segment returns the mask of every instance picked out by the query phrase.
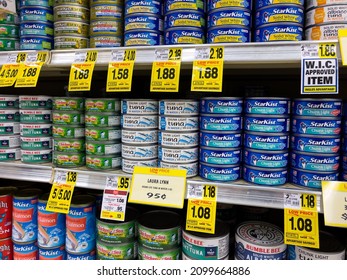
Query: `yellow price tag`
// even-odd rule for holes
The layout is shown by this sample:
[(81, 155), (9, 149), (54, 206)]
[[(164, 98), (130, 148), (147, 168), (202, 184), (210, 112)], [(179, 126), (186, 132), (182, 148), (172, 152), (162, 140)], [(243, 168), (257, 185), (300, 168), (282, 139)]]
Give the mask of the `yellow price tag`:
[(319, 58), (335, 58), (337, 57), (336, 50), (336, 43), (319, 43), (318, 52)]
[(135, 61), (123, 61), (121, 62), (110, 62), (108, 66), (107, 82), (106, 91), (109, 92), (126, 92), (131, 91), (133, 74), (134, 62)]
[(42, 63), (35, 64), (31, 64), (21, 63), (17, 77), (15, 87), (36, 87), (37, 83), (40, 73), (42, 65)]
[(205, 200), (209, 200), (216, 201), (217, 197), (217, 187), (210, 185), (204, 185), (203, 190), (203, 199)]
[(125, 219), (125, 213), (123, 212), (117, 212), (104, 210), (102, 211), (101, 212), (101, 218), (103, 219), (107, 219), (120, 221), (124, 221)]
[(214, 234), (215, 230), (216, 211), (217, 203), (216, 201), (208, 200), (193, 199), (189, 199), (187, 208), (186, 229), (187, 230), (206, 233)]
[(13, 86), (16, 81), (17, 77), (18, 76), (21, 64), (4, 64), (1, 69), (0, 72), (0, 87), (8, 87)]
[(47, 202), (46, 209), (48, 211), (56, 212), (66, 214), (69, 212), (72, 196), (74, 189), (74, 185), (72, 184), (62, 184), (54, 182)]
[(317, 211), (317, 199), (315, 194), (301, 194), (300, 197), (300, 205), (302, 210)]
[(117, 189), (120, 190), (124, 190), (128, 191), (130, 186), (130, 178), (126, 177), (118, 177), (117, 184)]
[(75, 185), (77, 181), (77, 172), (75, 172), (69, 171), (68, 173), (67, 171), (66, 182), (66, 183), (71, 185)]
[(21, 63), (25, 62), (27, 57), (27, 53), (18, 53), (17, 56), (16, 62), (19, 63)]

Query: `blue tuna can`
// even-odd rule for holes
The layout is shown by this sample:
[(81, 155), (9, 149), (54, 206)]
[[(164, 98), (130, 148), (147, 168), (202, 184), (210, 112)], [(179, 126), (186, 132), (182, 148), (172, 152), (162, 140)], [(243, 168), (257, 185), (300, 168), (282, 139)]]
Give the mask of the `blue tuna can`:
[(251, 28), (252, 19), (250, 10), (239, 8), (229, 8), (225, 9), (216, 9), (210, 12), (207, 17), (207, 27), (209, 28), (217, 26), (234, 25), (245, 26), (243, 27)]
[(330, 137), (319, 136), (313, 135), (309, 135), (295, 134), (291, 136), (291, 146), (292, 150), (297, 151), (315, 153), (325, 154), (329, 154), (338, 153), (340, 149), (340, 136)]
[(96, 250), (92, 250), (92, 251), (86, 253), (78, 254), (66, 252), (66, 260), (96, 260)]
[(254, 41), (257, 42), (280, 41), (303, 41), (303, 29), (301, 25), (293, 23), (283, 23), (275, 23), (267, 24), (260, 26), (255, 29), (255, 36)]
[(319, 117), (314, 118), (310, 117), (303, 117), (297, 116), (292, 119), (292, 133), (309, 134), (314, 135), (335, 136), (340, 135), (341, 129), (341, 118)]
[(338, 117), (342, 116), (342, 99), (319, 99), (303, 98), (301, 99), (294, 99), (292, 103), (292, 111), (293, 115), (305, 116), (324, 117)]
[(21, 36), (20, 39), (20, 50), (49, 50), (53, 49), (53, 39), (52, 37), (42, 36)]
[(222, 182), (233, 181), (240, 179), (241, 175), (241, 169), (239, 165), (227, 165), (225, 166), (209, 164), (203, 163), (199, 163), (199, 176), (205, 179), (213, 181), (218, 181)]
[(206, 24), (205, 21), (205, 17), (204, 13), (194, 10), (176, 10), (178, 11), (174, 11), (166, 13), (164, 19), (164, 29), (172, 28), (177, 27), (192, 27), (197, 28), (204, 29)]
[(207, 10), (208, 12), (219, 8), (232, 8), (237, 7), (251, 10), (252, 8), (252, 0), (232, 0), (234, 1), (226, 0), (207, 0)]
[(125, 5), (124, 14), (125, 16), (130, 14), (139, 13), (149, 13), (158, 15), (162, 15), (163, 13), (163, 6), (162, 1), (158, 0), (145, 0), (147, 1), (139, 0), (125, 0)]
[(239, 131), (232, 132), (218, 131), (214, 131), (216, 132), (210, 131), (200, 130), (200, 146), (203, 146), (215, 148), (237, 148), (241, 146), (242, 139), (241, 132)]
[(160, 32), (151, 31), (147, 30), (136, 30), (131, 31), (128, 31), (124, 33), (124, 45), (127, 46), (145, 46), (162, 45), (163, 43), (163, 37)]
[(269, 6), (281, 4), (294, 4), (304, 6), (305, 2), (305, 0), (269, 0), (256, 0), (255, 3), (255, 10), (257, 10), (266, 6)]
[(211, 44), (214, 43), (243, 43), (250, 42), (251, 40), (251, 33), (250, 28), (234, 25), (228, 25), (226, 26), (216, 26), (208, 29), (207, 34), (207, 43)]
[(136, 13), (125, 16), (124, 23), (125, 31), (136, 30), (142, 29), (142, 30), (163, 31), (163, 21), (161, 17), (161, 16), (153, 14), (145, 14), (147, 13), (135, 14)]
[(205, 39), (204, 30), (200, 28), (184, 27), (180, 27), (176, 28), (170, 28), (166, 30), (165, 31), (165, 45), (182, 44), (201, 44), (205, 43)]
[(66, 254), (65, 247), (64, 245), (59, 247), (53, 248), (40, 248), (40, 246), (38, 250), (39, 256), (39, 260), (66, 260)]
[(275, 169), (264, 168), (254, 167), (246, 165), (244, 165), (243, 168), (243, 179), (248, 182), (260, 185), (269, 186), (277, 186), (285, 184), (287, 181), (287, 172), (288, 174), (287, 168)]
[(226, 115), (205, 114), (201, 114), (200, 117), (200, 129), (202, 130), (217, 131), (237, 131), (242, 129), (242, 117), (239, 115)]
[(288, 161), (289, 155), (288, 151), (271, 151), (257, 150), (245, 148), (244, 150), (243, 157), (243, 163), (249, 166), (253, 166), (263, 168), (286, 168), (288, 165)]
[(206, 97), (201, 99), (200, 104), (200, 112), (203, 114), (241, 114), (243, 109), (243, 99), (239, 97)]
[(37, 7), (31, 6), (33, 7), (24, 7), (19, 10), (20, 20), (21, 22), (32, 21), (48, 22), (53, 23), (54, 19), (53, 15), (53, 11), (51, 8), (47, 8), (36, 6)]
[(347, 171), (347, 155), (345, 152), (342, 157), (342, 168), (346, 173)]
[(342, 138), (342, 146), (341, 148), (343, 153), (347, 153), (347, 135), (344, 135)]
[(201, 146), (200, 149), (200, 162), (219, 165), (233, 165), (240, 164), (241, 160), (241, 149), (225, 149), (213, 148)]
[(338, 170), (339, 168), (340, 156), (336, 154), (318, 154), (308, 153), (304, 152), (292, 151), (291, 156), (291, 167), (298, 168), (304, 170), (324, 172), (333, 172)]
[(44, 36), (53, 37), (54, 33), (53, 24), (48, 22), (22, 22), (20, 25), (20, 36)]
[(245, 112), (248, 114), (274, 115), (286, 115), (290, 114), (290, 99), (288, 98), (266, 97), (249, 97), (245, 99)]
[(290, 130), (290, 119), (289, 115), (282, 116), (280, 115), (278, 116), (274, 115), (270, 116), (250, 115), (246, 115), (244, 118), (244, 130), (254, 132), (278, 133), (283, 133), (291, 131)]
[(289, 179), (291, 183), (301, 186), (311, 188), (317, 189), (321, 189), (321, 182), (324, 181), (337, 181), (339, 177), (339, 173), (337, 172), (325, 172), (311, 171), (293, 168), (290, 169), (290, 174)]
[(166, 0), (164, 4), (164, 14), (165, 14), (172, 11), (181, 10), (195, 10), (200, 12), (204, 12), (205, 10), (204, 4), (204, 0)]
[(263, 133), (255, 132), (257, 133), (249, 132), (245, 132), (244, 135), (244, 146), (248, 148), (263, 150), (270, 151), (279, 151), (288, 150), (289, 148), (289, 134), (280, 133), (276, 134)]

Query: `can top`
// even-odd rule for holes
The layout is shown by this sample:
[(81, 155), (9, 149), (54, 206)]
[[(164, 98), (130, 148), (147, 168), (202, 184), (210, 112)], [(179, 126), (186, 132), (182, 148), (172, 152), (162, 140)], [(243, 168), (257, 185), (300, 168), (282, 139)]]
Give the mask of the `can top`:
[(153, 210), (155, 211), (150, 211), (145, 213), (138, 218), (138, 224), (148, 228), (160, 230), (167, 229), (175, 228), (180, 226), (181, 224), (181, 219), (180, 215), (175, 212), (166, 210)]
[(294, 171), (304, 172), (302, 173), (318, 174), (327, 176), (332, 175), (338, 175), (339, 173), (339, 171), (338, 170), (334, 171), (317, 171), (302, 169), (293, 167), (292, 166), (290, 170), (292, 171), (296, 170)]
[(307, 101), (312, 102), (320, 102), (329, 101), (338, 102), (342, 102), (342, 99), (334, 98), (318, 98), (320, 99), (312, 98), (297, 98), (293, 99), (294, 102), (298, 102), (296, 101), (302, 102), (303, 100), (303, 102)]
[(331, 233), (326, 231), (325, 231), (320, 230), (319, 233), (320, 247), (318, 248), (309, 248), (307, 249), (312, 250), (318, 252), (330, 253), (337, 252), (343, 252), (345, 249), (345, 247), (339, 239)]
[(0, 197), (4, 195), (13, 195), (13, 192), (14, 194), (17, 190), (17, 188), (13, 186), (4, 186), (6, 187), (1, 187), (0, 190)]
[(15, 192), (13, 196), (17, 198), (34, 198), (39, 196), (42, 192), (42, 190), (38, 188), (28, 188), (24, 189), (20, 189)]
[(46, 192), (48, 193), (44, 193), (39, 196), (39, 202), (47, 202), (49, 197), (50, 193)]
[(95, 203), (96, 199), (94, 196), (90, 195), (75, 195), (77, 196), (73, 196), (71, 202), (71, 206), (76, 207), (90, 206), (91, 205)]
[(216, 222), (215, 228), (215, 232), (214, 234), (198, 232), (186, 230), (183, 231), (187, 233), (188, 233), (191, 235), (204, 238), (218, 237), (227, 236), (225, 235), (229, 234), (229, 228), (228, 224), (222, 221), (217, 219)]

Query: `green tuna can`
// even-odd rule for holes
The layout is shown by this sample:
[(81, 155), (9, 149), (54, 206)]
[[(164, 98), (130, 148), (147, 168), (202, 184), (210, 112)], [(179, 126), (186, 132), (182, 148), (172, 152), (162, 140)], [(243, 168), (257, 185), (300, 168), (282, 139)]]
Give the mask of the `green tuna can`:
[(162, 251), (154, 250), (149, 249), (143, 246), (139, 246), (138, 251), (138, 259), (141, 260), (180, 260), (181, 258), (181, 251), (180, 247), (173, 248), (169, 250)]
[(89, 35), (89, 24), (84, 22), (72, 21), (59, 21), (54, 23), (54, 36), (66, 36), (64, 35), (77, 36), (88, 37)]
[(18, 109), (19, 107), (19, 96), (14, 96), (0, 95), (0, 109)]
[(50, 110), (20, 110), (20, 122), (23, 123), (29, 123), (33, 124), (40, 123), (51, 123), (52, 119), (52, 111)]
[(80, 167), (85, 165), (86, 158), (84, 153), (70, 153), (54, 151), (53, 156), (53, 162), (54, 166), (58, 167), (67, 168), (75, 168)]
[(52, 149), (52, 137), (21, 137), (20, 140), (21, 145), (21, 149), (28, 150), (43, 150)]
[(19, 108), (22, 109), (31, 109), (48, 110), (52, 109), (52, 97), (48, 96), (28, 96), (23, 95), (19, 96)]
[(20, 126), (19, 122), (13, 122), (9, 123), (5, 122), (1, 123), (0, 121), (0, 135), (14, 135), (19, 134), (20, 130)]
[(85, 130), (85, 136), (87, 141), (116, 141), (121, 139), (121, 131), (119, 127), (99, 127), (101, 128), (95, 127), (86, 127)]
[(96, 21), (91, 21), (90, 26), (90, 32), (89, 32), (91, 37), (96, 36), (122, 36), (123, 34), (123, 21), (121, 20), (94, 20)]
[(117, 155), (106, 155), (102, 156), (96, 155), (87, 155), (86, 158), (86, 167), (98, 171), (111, 170), (116, 169), (120, 169), (121, 163), (121, 158), (119, 154)]
[(54, 110), (52, 113), (53, 124), (61, 124), (76, 125), (80, 125), (84, 124), (85, 120), (85, 114), (79, 111), (64, 111)]
[(54, 137), (53, 142), (54, 151), (69, 153), (81, 153), (85, 151), (85, 139), (83, 138), (71, 139), (55, 138)]
[(84, 98), (82, 97), (54, 97), (53, 100), (53, 109), (55, 110), (74, 111), (84, 111)]
[(74, 21), (89, 22), (89, 9), (85, 7), (77, 5), (58, 5), (53, 8), (54, 16), (54, 22), (65, 21)]
[(20, 119), (19, 110), (17, 109), (13, 109), (15, 110), (0, 110), (0, 122), (18, 122)]
[(18, 24), (19, 22), (19, 18), (17, 14), (7, 13), (6, 11), (2, 11), (0, 14), (0, 24)]
[(81, 138), (85, 136), (85, 130), (84, 126), (63, 125), (62, 125), (53, 125), (53, 137), (56, 138), (66, 138), (70, 139), (75, 138)]
[(86, 154), (89, 155), (99, 155), (104, 156), (102, 155), (120, 154), (121, 152), (121, 143), (117, 141), (107, 141), (103, 142), (97, 141), (88, 141), (85, 148), (86, 150)]
[(54, 39), (54, 49), (76, 49), (89, 48), (89, 40), (87, 37), (77, 36), (56, 36)]
[(1, 37), (12, 38), (18, 38), (19, 36), (19, 29), (18, 25), (4, 24), (0, 24), (0, 35)]
[(85, 125), (89, 127), (97, 127), (116, 126), (120, 126), (121, 124), (121, 119), (120, 115), (114, 115), (116, 114), (112, 112), (108, 113), (86, 112), (85, 117)]
[(107, 243), (97, 239), (96, 244), (97, 260), (133, 260), (137, 259), (137, 242), (134, 240), (127, 243), (120, 243), (116, 244), (112, 243)]
[(52, 124), (20, 124), (20, 135), (24, 137), (37, 137), (52, 136)]
[(85, 101), (85, 107), (87, 112), (92, 112), (90, 111), (97, 112), (120, 112), (120, 99), (112, 98), (98, 98), (100, 99), (94, 98), (87, 98)]
[(15, 148), (20, 147), (20, 139), (19, 135), (10, 135), (8, 136), (0, 136), (0, 148), (2, 149), (11, 148)]
[(85, 7), (89, 7), (89, 0), (54, 0), (54, 6), (63, 5), (79, 5)]
[(20, 48), (20, 44), (18, 39), (12, 38), (1, 38), (0, 36), (0, 51), (10, 51), (19, 50)]
[(21, 158), (21, 152), (20, 148), (9, 148), (5, 149), (0, 149), (0, 161), (11, 161), (20, 160)]
[(36, 164), (47, 163), (51, 163), (52, 161), (52, 150), (21, 150), (21, 161), (24, 163)]

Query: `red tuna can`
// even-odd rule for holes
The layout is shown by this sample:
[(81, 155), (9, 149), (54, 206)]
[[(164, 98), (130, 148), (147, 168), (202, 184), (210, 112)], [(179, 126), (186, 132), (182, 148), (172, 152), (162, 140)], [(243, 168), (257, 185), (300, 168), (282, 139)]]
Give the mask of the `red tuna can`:
[(13, 192), (17, 190), (16, 189), (15, 187), (0, 187), (0, 239), (4, 239), (8, 238), (12, 236), (12, 210)]
[(13, 244), (11, 238), (8, 238), (4, 239), (0, 239), (0, 260), (13, 260)]
[(19, 243), (13, 241), (13, 259), (16, 260), (38, 260), (38, 249), (37, 242)]

